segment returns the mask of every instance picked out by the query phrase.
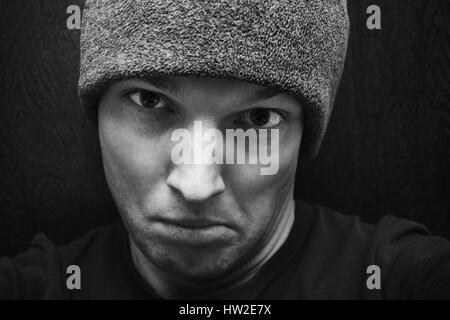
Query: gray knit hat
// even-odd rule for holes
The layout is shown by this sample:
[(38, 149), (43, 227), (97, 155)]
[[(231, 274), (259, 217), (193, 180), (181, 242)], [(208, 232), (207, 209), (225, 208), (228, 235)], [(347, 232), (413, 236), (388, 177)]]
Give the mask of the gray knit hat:
[(297, 96), (304, 105), (305, 127), (301, 150), (302, 157), (313, 157), (318, 151), (329, 119), (344, 63), (349, 33), (349, 24), (345, 0), (87, 0), (84, 7), (80, 51), (81, 55), (79, 87), (79, 94), (82, 105), (92, 120), (97, 124), (97, 108), (98, 100), (103, 91), (112, 81), (133, 77), (147, 78), (167, 75), (204, 76), (237, 79), (263, 85), (281, 88)]

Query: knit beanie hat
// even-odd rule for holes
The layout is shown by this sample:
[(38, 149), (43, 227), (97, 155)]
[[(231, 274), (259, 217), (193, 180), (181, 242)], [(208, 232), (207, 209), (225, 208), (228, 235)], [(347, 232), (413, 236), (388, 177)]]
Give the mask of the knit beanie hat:
[(349, 22), (345, 0), (86, 0), (84, 8), (80, 44), (80, 66), (79, 93), (81, 104), (96, 125), (98, 101), (103, 91), (114, 81), (127, 78), (147, 78), (165, 76), (202, 76), (234, 79), (285, 90), (297, 97), (304, 106), (304, 131), (301, 147), (301, 157), (312, 158), (318, 151), (328, 122), (343, 69), (349, 33)]

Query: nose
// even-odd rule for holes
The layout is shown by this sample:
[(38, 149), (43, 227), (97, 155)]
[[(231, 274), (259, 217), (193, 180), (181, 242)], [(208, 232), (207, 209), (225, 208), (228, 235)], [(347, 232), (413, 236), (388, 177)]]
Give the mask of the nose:
[(190, 138), (188, 140), (186, 153), (194, 156), (188, 161), (173, 161), (173, 165), (166, 181), (167, 185), (177, 190), (183, 196), (186, 201), (198, 202), (207, 200), (215, 195), (222, 193), (225, 189), (225, 184), (222, 177), (222, 163), (213, 161), (212, 155), (210, 151), (214, 149), (214, 154), (220, 154), (223, 149), (223, 141), (217, 141), (217, 137), (211, 141), (207, 138), (209, 134), (203, 132), (204, 124), (208, 125), (210, 130), (218, 130), (213, 123), (202, 121), (194, 121), (194, 125), (185, 131), (189, 133)]
[(174, 167), (167, 179), (167, 185), (175, 189), (183, 196), (186, 201), (195, 202), (204, 201), (216, 195), (222, 193), (225, 189), (225, 185), (221, 175), (219, 166), (216, 164), (185, 164)]

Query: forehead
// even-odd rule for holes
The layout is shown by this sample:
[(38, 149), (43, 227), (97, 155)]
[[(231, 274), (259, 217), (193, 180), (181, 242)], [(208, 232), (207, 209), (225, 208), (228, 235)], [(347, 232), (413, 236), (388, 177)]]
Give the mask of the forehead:
[(235, 95), (251, 93), (254, 96), (261, 99), (267, 99), (284, 92), (282, 89), (272, 87), (268, 87), (239, 80), (231, 79), (208, 77), (169, 76), (171, 77), (162, 77), (146, 79), (145, 81), (158, 88), (174, 93), (181, 94), (192, 93), (192, 92), (208, 94), (216, 96), (233, 94)]

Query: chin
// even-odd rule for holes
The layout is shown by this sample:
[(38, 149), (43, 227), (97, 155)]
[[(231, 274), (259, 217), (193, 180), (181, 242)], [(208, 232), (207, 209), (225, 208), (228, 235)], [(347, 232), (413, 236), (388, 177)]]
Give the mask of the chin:
[(168, 273), (175, 275), (179, 278), (200, 283), (215, 280), (221, 278), (233, 269), (235, 262), (233, 258), (236, 254), (231, 253), (229, 249), (213, 250), (215, 249), (183, 248), (168, 248), (153, 244), (146, 252), (147, 258), (160, 268)]

